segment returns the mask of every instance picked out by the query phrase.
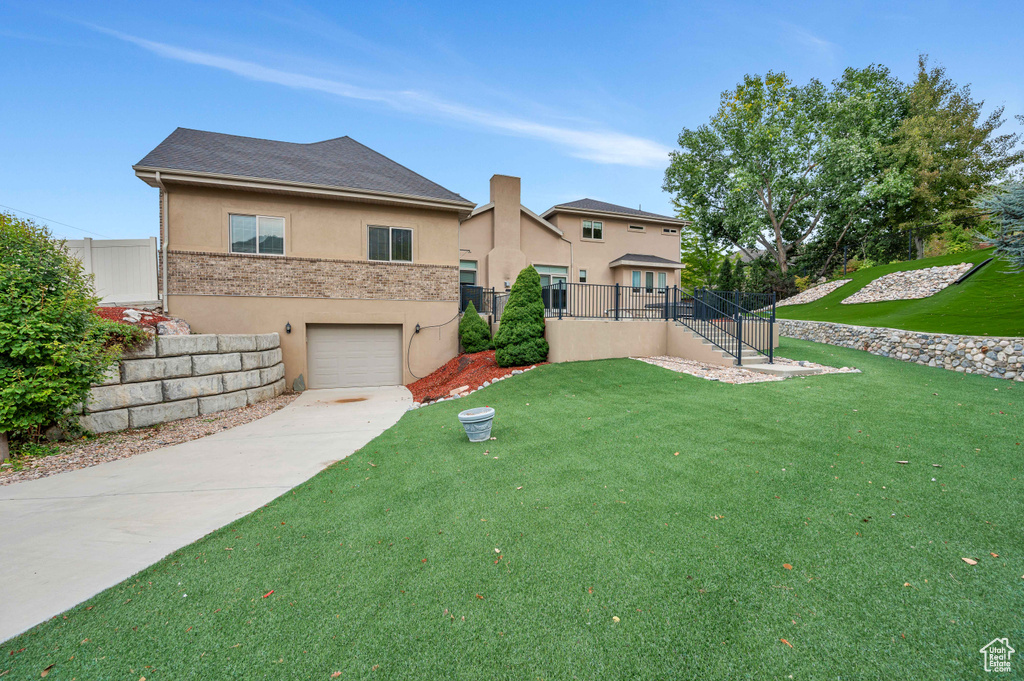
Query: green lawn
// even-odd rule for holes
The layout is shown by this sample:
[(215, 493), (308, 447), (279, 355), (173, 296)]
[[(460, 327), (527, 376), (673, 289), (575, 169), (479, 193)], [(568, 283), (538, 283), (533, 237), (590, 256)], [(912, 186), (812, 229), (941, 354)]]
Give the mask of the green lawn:
[(874, 267), (850, 274), (851, 281), (818, 301), (802, 305), (779, 307), (777, 313), (778, 318), (824, 321), (869, 326), (878, 326), (926, 332), (999, 336), (1024, 336), (1024, 273), (1007, 274), (1008, 264), (1000, 259), (994, 260), (961, 284), (948, 287), (937, 294), (926, 299), (843, 305), (842, 301), (875, 279), (891, 272), (967, 262), (978, 263), (992, 256), (992, 248), (966, 254), (945, 256)]
[[(903, 363), (855, 351), (785, 339), (782, 356), (862, 368), (864, 372), (740, 386), (709, 382), (631, 360), (547, 365), (458, 401), (415, 410), (361, 451), (253, 514), (191, 545), (108, 591), (2, 646), (0, 672), (12, 679), (36, 678), (51, 663), (50, 679), (321, 679), (337, 678), (426, 679), (689, 679), (922, 679), (983, 678), (980, 648), (997, 635), (1024, 644), (1024, 424), (1020, 384)], [(496, 441), (471, 445), (454, 417), (459, 410), (485, 404), (497, 408)]]

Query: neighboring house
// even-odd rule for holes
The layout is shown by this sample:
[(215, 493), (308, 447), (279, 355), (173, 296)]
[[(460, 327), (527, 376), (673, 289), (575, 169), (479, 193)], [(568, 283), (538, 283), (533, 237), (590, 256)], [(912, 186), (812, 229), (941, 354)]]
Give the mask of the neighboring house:
[(490, 181), (490, 202), (476, 209), (462, 222), (460, 232), (460, 282), (500, 291), (506, 291), (524, 266), (533, 265), (541, 275), (542, 285), (559, 283), (618, 284), (651, 290), (679, 284), (680, 256), (680, 228), (686, 221), (590, 199), (557, 205), (538, 215), (521, 204), (520, 178), (495, 174)]
[(189, 321), (196, 333), (280, 333), (288, 385), (301, 373), (311, 388), (401, 384), (425, 375), (458, 353), (456, 317), (459, 298), (459, 222), (470, 214), (475, 204), (347, 137), (303, 145), (178, 128), (134, 167), (137, 177), (160, 190), (162, 288), (166, 310)]

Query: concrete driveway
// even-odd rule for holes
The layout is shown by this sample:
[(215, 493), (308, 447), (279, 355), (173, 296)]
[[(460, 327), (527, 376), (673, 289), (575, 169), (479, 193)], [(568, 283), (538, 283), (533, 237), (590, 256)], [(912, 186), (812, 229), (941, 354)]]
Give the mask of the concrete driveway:
[[(401, 387), (309, 390), (284, 409), (258, 420), (194, 441), (79, 470), (0, 487), (0, 641), (4, 641), (114, 585), (179, 548), (256, 509), (358, 449), (399, 420), (412, 403), (411, 393)], [(362, 396), (366, 400), (338, 402)]]

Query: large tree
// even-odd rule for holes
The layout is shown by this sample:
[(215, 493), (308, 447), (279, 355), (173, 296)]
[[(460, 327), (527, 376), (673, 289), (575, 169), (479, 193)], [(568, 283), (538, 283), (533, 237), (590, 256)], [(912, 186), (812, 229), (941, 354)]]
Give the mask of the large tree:
[(902, 175), (882, 172), (879, 156), (901, 116), (900, 86), (883, 66), (871, 66), (863, 70), (849, 69), (830, 88), (815, 79), (803, 87), (794, 85), (783, 73), (770, 72), (764, 77), (748, 75), (734, 90), (723, 92), (719, 110), (706, 125), (682, 131), (665, 176), (664, 188), (701, 224), (709, 227), (715, 237), (726, 240), (749, 255), (759, 246), (774, 258), (783, 274), (789, 270), (792, 252), (825, 225), (853, 226), (872, 203), (905, 190), (908, 184)]
[(976, 203), (979, 212), (995, 223), (998, 230), (995, 236), (976, 234), (977, 238), (984, 243), (992, 243), (996, 248), (996, 252), (1010, 263), (1012, 272), (1024, 272), (1024, 182), (1010, 182), (982, 196)]
[(982, 110), (985, 102), (973, 99), (969, 86), (958, 86), (948, 77), (943, 67), (928, 68), (928, 56), (922, 55), (919, 59), (917, 78), (909, 89), (908, 110), (887, 150), (890, 165), (912, 176), (913, 190), (908, 202), (894, 211), (893, 217), (899, 229), (914, 231), (919, 258), (923, 252), (924, 239), (944, 226), (952, 224), (966, 230), (977, 229), (981, 218), (973, 203), (988, 187), (1006, 178), (1014, 167), (1024, 162), (1024, 151), (1015, 149), (1022, 136), (1018, 133), (996, 134), (1004, 121), (1002, 107), (997, 107), (984, 117)]

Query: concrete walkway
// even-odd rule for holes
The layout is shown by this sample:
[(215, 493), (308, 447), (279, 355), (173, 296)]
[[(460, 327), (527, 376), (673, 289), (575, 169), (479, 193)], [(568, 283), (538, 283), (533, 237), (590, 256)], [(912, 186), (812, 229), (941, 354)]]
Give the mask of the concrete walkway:
[[(306, 391), (287, 407), (261, 419), (201, 439), (80, 470), (0, 487), (0, 642), (7, 639), (125, 579), (177, 549), (254, 510), (321, 471), (326, 466), (353, 453), (399, 420), (412, 403), (411, 394), (401, 386), (393, 387)], [(337, 402), (362, 396), (364, 401)]]

